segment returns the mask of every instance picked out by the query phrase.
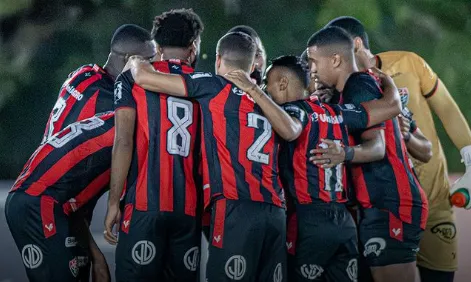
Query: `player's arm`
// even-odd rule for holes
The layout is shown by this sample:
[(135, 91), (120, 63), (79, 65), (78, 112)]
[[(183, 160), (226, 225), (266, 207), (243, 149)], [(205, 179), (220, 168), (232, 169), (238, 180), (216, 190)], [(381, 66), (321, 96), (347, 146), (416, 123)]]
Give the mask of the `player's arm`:
[(128, 61), (128, 62), (123, 71), (130, 70), (135, 83), (139, 85), (144, 89), (156, 92), (165, 93), (172, 96), (181, 97), (186, 97), (187, 93), (185, 83), (182, 76), (173, 74), (168, 74), (157, 71), (152, 66), (149, 61), (141, 59), (137, 56), (131, 56)]
[(245, 72), (241, 70), (235, 70), (225, 75), (225, 78), (234, 83), (234, 84), (253, 98), (255, 102), (259, 105), (275, 131), (280, 137), (287, 141), (292, 141), (298, 138), (302, 131), (302, 125), (299, 119), (292, 117), (279, 106), (254, 83), (253, 83)]
[(115, 86), (115, 135), (112, 153), (111, 169), (110, 188), (108, 203), (108, 208), (105, 220), (105, 227), (104, 238), (111, 244), (117, 244), (117, 237), (112, 233), (113, 226), (119, 222), (120, 214), (119, 204), (125, 182), (131, 163), (133, 148), (133, 139), (136, 116), (135, 104), (131, 93), (132, 89), (130, 81), (129, 73), (124, 73), (118, 77)]
[(402, 136), (405, 142), (408, 151), (411, 156), (420, 161), (426, 163), (431, 160), (432, 154), (432, 145), (430, 141), (426, 138), (417, 126), (415, 121), (411, 120), (401, 114), (398, 118)]

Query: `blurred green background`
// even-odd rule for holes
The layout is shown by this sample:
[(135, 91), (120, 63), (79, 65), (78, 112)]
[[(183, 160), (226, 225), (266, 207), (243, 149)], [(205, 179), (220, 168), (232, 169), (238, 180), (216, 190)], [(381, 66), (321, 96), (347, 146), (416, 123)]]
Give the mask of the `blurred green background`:
[[(406, 1), (390, 0), (362, 0), (358, 1), (336, 0), (197, 0), (190, 1), (164, 0), (153, 1), (146, 0), (0, 0), (0, 179), (16, 177), (27, 159), (40, 142), (49, 113), (55, 102), (60, 86), (70, 72), (82, 65), (90, 63), (103, 64), (107, 58), (112, 33), (121, 24), (134, 23), (150, 29), (155, 15), (172, 8), (191, 7), (199, 14), (206, 26), (202, 38), (202, 54), (208, 54), (208, 59), (199, 61), (198, 70), (213, 71), (215, 44), (218, 38), (234, 25), (245, 24), (252, 26), (257, 30), (265, 46), (269, 59), (284, 54), (301, 54), (309, 36), (333, 18), (342, 15), (350, 15), (359, 18), (366, 26), (370, 36), (372, 51), (377, 52), (388, 50), (406, 50), (418, 53), (428, 62), (446, 84), (460, 106), (467, 119), (471, 121), (471, 106), (467, 91), (471, 88), (471, 11), (471, 0), (440, 1), (436, 0)], [(459, 154), (446, 135), (438, 121), (439, 132), (449, 161), (450, 171), (458, 172), (463, 170)]]

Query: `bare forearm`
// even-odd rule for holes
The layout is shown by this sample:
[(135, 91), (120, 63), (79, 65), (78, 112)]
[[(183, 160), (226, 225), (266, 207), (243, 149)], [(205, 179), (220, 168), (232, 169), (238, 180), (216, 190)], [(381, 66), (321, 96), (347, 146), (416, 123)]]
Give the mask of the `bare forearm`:
[(352, 159), (352, 163), (364, 163), (376, 161), (383, 159), (385, 155), (385, 151), (384, 132), (383, 130), (371, 130), (366, 132), (362, 136), (362, 140), (363, 140), (361, 144), (353, 147), (354, 151), (354, 158)]
[(126, 141), (118, 140), (113, 148), (112, 156), (111, 175), (110, 185), (109, 200), (109, 204), (118, 204), (124, 187), (125, 180), (127, 176), (131, 162), (133, 146), (133, 141), (131, 140)]
[(412, 134), (411, 134), (409, 139), (406, 143), (407, 149), (409, 154), (416, 159), (422, 162), (426, 163), (431, 159), (432, 155), (432, 146), (431, 142), (426, 139), (421, 137), (420, 135)]
[(145, 68), (137, 68), (132, 70), (134, 80), (136, 84), (140, 85), (144, 89), (156, 92), (165, 93), (172, 96), (185, 97), (186, 93), (185, 87), (181, 76), (179, 75), (162, 73), (154, 70), (150, 70)]
[(362, 103), (365, 108), (369, 114), (368, 128), (372, 126), (393, 118), (400, 114), (402, 109), (400, 98), (396, 87), (389, 85), (384, 88), (382, 99), (374, 100)]
[(287, 141), (291, 141), (296, 139), (301, 134), (302, 128), (301, 124), (294, 119), (271, 99), (258, 87), (254, 87), (249, 93), (254, 100), (261, 108), (267, 118), (275, 131), (280, 137)]

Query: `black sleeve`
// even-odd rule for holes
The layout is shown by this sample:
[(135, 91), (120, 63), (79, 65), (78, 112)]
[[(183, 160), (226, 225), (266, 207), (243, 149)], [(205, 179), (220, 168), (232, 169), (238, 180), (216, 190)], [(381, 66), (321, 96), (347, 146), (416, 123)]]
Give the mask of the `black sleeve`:
[(209, 96), (214, 96), (218, 94), (227, 83), (224, 79), (218, 76), (214, 76), (210, 73), (196, 72), (192, 74), (183, 74), (181, 75), (185, 84), (186, 92), (186, 97), (199, 98)]
[(307, 113), (299, 103), (294, 102), (292, 103), (287, 103), (282, 105), (282, 108), (291, 116), (297, 119), (301, 122), (303, 129), (308, 123), (308, 119), (309, 121), (308, 115)]
[(132, 94), (132, 90), (134, 83), (132, 76), (130, 71), (128, 70), (117, 77), (114, 88), (114, 106), (115, 110), (124, 107), (128, 107), (136, 109), (136, 103), (134, 99)]
[(345, 104), (343, 105), (338, 105), (342, 114), (344, 122), (350, 132), (359, 130), (366, 129), (368, 122), (368, 115), (365, 108), (362, 105), (356, 106), (353, 104)]

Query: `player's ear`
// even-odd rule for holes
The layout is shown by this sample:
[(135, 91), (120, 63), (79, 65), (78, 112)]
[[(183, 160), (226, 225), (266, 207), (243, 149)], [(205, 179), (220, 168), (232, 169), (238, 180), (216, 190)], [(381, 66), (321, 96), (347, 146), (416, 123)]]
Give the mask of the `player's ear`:
[(355, 53), (360, 50), (362, 49), (363, 45), (362, 39), (359, 37), (355, 37), (354, 42), (354, 51)]
[(332, 57), (332, 64), (334, 68), (336, 68), (340, 66), (341, 62), (341, 58), (339, 54), (334, 54)]
[(163, 48), (159, 45), (157, 43), (157, 53), (156, 57), (157, 57), (157, 55), (161, 62), (162, 60), (163, 62)]
[(216, 54), (216, 69), (219, 69), (221, 64), (221, 56), (218, 54)]
[(287, 87), (288, 89), (289, 79), (285, 76), (281, 77), (281, 78), (279, 82), (279, 87), (281, 91), (286, 91)]

